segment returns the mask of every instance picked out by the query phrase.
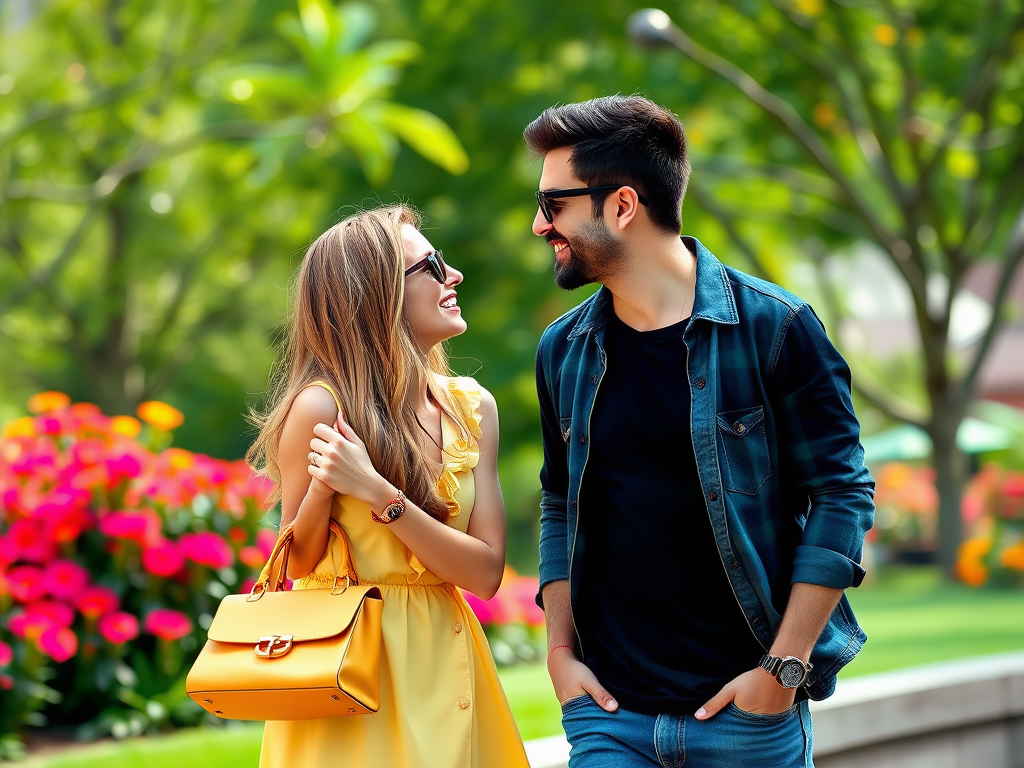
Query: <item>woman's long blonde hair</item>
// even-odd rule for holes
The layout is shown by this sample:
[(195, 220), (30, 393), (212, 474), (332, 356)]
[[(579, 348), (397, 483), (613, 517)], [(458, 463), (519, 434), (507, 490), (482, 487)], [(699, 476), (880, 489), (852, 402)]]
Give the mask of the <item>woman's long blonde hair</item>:
[(437, 520), (446, 521), (450, 510), (437, 492), (420, 436), (423, 432), (415, 413), (415, 402), (424, 389), (456, 423), (465, 440), (471, 435), (464, 414), (456, 407), (449, 391), (433, 374), (450, 375), (446, 352), (440, 343), (424, 354), (418, 347), (403, 312), (405, 255), (401, 228), (404, 223), (420, 228), (420, 215), (407, 206), (395, 205), (360, 212), (334, 225), (308, 248), (298, 274), (288, 336), (271, 378), (266, 411), (249, 413), (251, 420), (260, 430), (246, 457), (250, 465), (279, 483), (275, 498), (280, 498), (280, 465), (279, 446), (287, 415), (296, 394), (319, 379), (332, 386), (340, 398), (343, 416), (365, 443), (369, 456), (378, 472)]

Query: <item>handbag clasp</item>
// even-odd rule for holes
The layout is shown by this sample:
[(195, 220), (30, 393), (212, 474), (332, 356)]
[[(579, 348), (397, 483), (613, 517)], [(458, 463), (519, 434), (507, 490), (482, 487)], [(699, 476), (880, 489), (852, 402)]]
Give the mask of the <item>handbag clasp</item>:
[(264, 658), (276, 658), (284, 655), (292, 648), (293, 635), (268, 635), (260, 638), (255, 647), (255, 653), (257, 657)]

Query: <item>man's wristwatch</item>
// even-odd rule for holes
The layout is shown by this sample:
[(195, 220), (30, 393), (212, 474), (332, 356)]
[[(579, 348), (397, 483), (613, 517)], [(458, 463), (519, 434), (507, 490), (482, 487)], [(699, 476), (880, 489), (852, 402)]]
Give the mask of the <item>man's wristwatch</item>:
[(405, 510), (405, 497), (402, 491), (398, 490), (397, 497), (385, 506), (381, 514), (379, 515), (371, 509), (371, 515), (374, 521), (384, 524), (389, 524), (401, 517)]
[(783, 688), (798, 688), (805, 683), (813, 667), (810, 663), (793, 656), (777, 657), (765, 654), (758, 665), (772, 675)]

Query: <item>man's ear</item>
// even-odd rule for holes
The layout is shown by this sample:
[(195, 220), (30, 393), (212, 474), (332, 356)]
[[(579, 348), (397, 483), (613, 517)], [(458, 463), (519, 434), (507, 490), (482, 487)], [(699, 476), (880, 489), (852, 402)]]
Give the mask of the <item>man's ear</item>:
[(640, 204), (637, 193), (632, 187), (624, 186), (608, 197), (609, 201), (606, 205), (610, 204), (614, 206), (615, 226), (620, 231), (625, 229), (637, 214)]

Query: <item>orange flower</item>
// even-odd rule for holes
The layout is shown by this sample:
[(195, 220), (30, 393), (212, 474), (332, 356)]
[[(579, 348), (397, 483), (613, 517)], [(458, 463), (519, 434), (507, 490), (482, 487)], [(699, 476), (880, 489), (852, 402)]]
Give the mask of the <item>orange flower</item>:
[(63, 393), (54, 391), (45, 391), (32, 396), (28, 402), (28, 409), (33, 413), (45, 413), (65, 408), (69, 406), (71, 402), (69, 396)]
[(986, 537), (976, 537), (967, 540), (961, 546), (959, 552), (960, 559), (965, 560), (978, 560), (986, 555), (990, 552), (992, 544), (991, 540)]
[(111, 419), (110, 426), (110, 431), (113, 433), (133, 438), (138, 436), (141, 431), (141, 423), (136, 419), (129, 416), (116, 416)]
[(196, 459), (194, 454), (184, 449), (176, 448), (169, 448), (164, 451), (163, 457), (169, 462), (170, 468), (174, 470), (184, 470), (192, 468), (196, 463)]
[(1007, 548), (1000, 554), (1000, 561), (1003, 566), (1013, 570), (1024, 571), (1024, 541)]
[(0, 434), (3, 438), (32, 437), (36, 435), (34, 420), (30, 417), (22, 417), (7, 423)]
[(137, 413), (142, 421), (157, 429), (164, 431), (170, 431), (181, 425), (185, 419), (182, 412), (167, 404), (159, 401), (148, 401), (140, 404), (137, 409)]
[(969, 586), (978, 587), (984, 584), (987, 578), (988, 572), (987, 568), (979, 562), (975, 560), (962, 559), (956, 563), (956, 572), (958, 577)]

